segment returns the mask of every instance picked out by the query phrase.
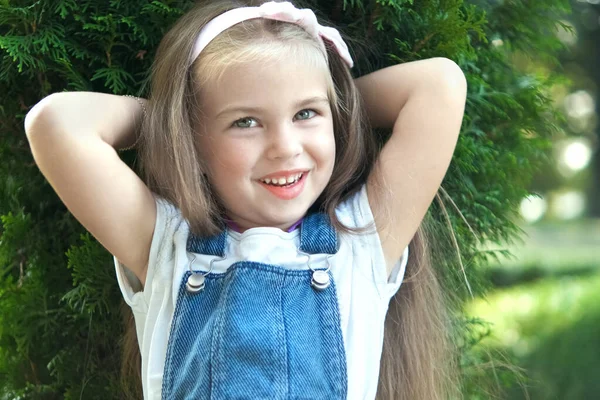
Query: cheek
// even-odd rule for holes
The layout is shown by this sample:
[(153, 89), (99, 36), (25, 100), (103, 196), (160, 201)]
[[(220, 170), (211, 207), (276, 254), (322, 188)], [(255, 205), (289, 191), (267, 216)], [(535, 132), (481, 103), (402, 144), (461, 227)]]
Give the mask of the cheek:
[(320, 159), (322, 163), (327, 164), (333, 164), (335, 160), (336, 148), (333, 130), (326, 133), (318, 136), (318, 139), (314, 141), (313, 146), (314, 151), (318, 154)]
[(211, 171), (209, 175), (221, 182), (222, 181), (237, 176), (244, 176), (249, 175), (254, 161), (251, 156), (255, 152), (252, 152), (247, 143), (243, 143), (236, 140), (213, 140), (205, 142), (205, 147), (203, 153)]

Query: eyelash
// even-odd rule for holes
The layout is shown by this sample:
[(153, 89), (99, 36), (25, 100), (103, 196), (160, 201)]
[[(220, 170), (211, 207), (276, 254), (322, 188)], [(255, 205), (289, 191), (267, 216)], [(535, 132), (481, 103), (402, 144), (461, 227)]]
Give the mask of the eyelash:
[[(254, 120), (254, 118), (250, 117), (243, 117), (233, 122), (232, 126), (233, 128), (246, 129), (251, 128), (249, 127), (242, 127), (236, 126), (237, 123), (241, 121), (248, 120)], [(306, 120), (314, 118), (314, 117), (315, 116), (318, 115), (317, 111), (313, 109), (302, 109), (304, 110), (300, 110), (296, 115), (297, 115), (302, 112), (307, 111), (312, 112), (315, 114), (313, 117), (309, 118), (306, 118)]]

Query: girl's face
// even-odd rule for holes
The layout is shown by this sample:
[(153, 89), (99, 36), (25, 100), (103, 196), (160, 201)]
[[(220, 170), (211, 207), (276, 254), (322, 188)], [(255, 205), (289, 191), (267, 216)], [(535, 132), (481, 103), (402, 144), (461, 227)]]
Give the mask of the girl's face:
[[(332, 116), (327, 94), (327, 71), (300, 61), (286, 61), (236, 65), (226, 69), (220, 81), (208, 83), (203, 87), (201, 97), (203, 126), (199, 136), (200, 152), (207, 164), (209, 180), (227, 211), (229, 217), (243, 230), (260, 226), (271, 226), (285, 230), (302, 217), (323, 191), (330, 179), (334, 165), (335, 147)], [(273, 186), (273, 180), (279, 185), (285, 182), (288, 186)], [(301, 175), (298, 181), (293, 183)]]

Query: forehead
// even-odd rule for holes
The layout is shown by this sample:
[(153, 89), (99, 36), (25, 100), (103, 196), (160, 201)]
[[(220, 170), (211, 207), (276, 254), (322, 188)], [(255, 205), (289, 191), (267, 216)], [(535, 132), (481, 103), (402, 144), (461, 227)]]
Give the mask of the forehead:
[(203, 107), (207, 113), (216, 112), (225, 107), (232, 105), (242, 105), (268, 107), (273, 106), (281, 107), (296, 103), (307, 98), (317, 96), (328, 97), (331, 83), (328, 70), (322, 66), (318, 66), (313, 63), (292, 59), (290, 60), (274, 60), (258, 63), (241, 63), (228, 66), (222, 73), (220, 78), (205, 83), (200, 91)]

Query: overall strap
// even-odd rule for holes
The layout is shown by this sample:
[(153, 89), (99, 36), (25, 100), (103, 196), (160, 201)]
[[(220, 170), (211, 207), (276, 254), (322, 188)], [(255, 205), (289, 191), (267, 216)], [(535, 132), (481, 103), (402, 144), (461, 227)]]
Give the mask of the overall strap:
[(188, 252), (191, 252), (201, 254), (217, 256), (223, 258), (224, 256), (227, 233), (227, 228), (225, 227), (221, 233), (217, 235), (205, 237), (197, 236), (190, 231), (188, 236), (186, 248)]
[[(305, 216), (300, 226), (300, 250), (309, 254), (335, 254), (338, 249), (337, 232), (331, 223), (328, 215), (324, 213), (314, 213), (309, 215)], [(224, 228), (220, 234), (208, 237), (199, 237), (190, 232), (187, 242), (187, 251), (202, 254), (224, 257), (225, 248), (228, 228)]]
[(300, 250), (309, 254), (334, 254), (338, 251), (337, 232), (331, 223), (328, 215), (324, 213), (313, 213), (305, 217), (300, 227)]

